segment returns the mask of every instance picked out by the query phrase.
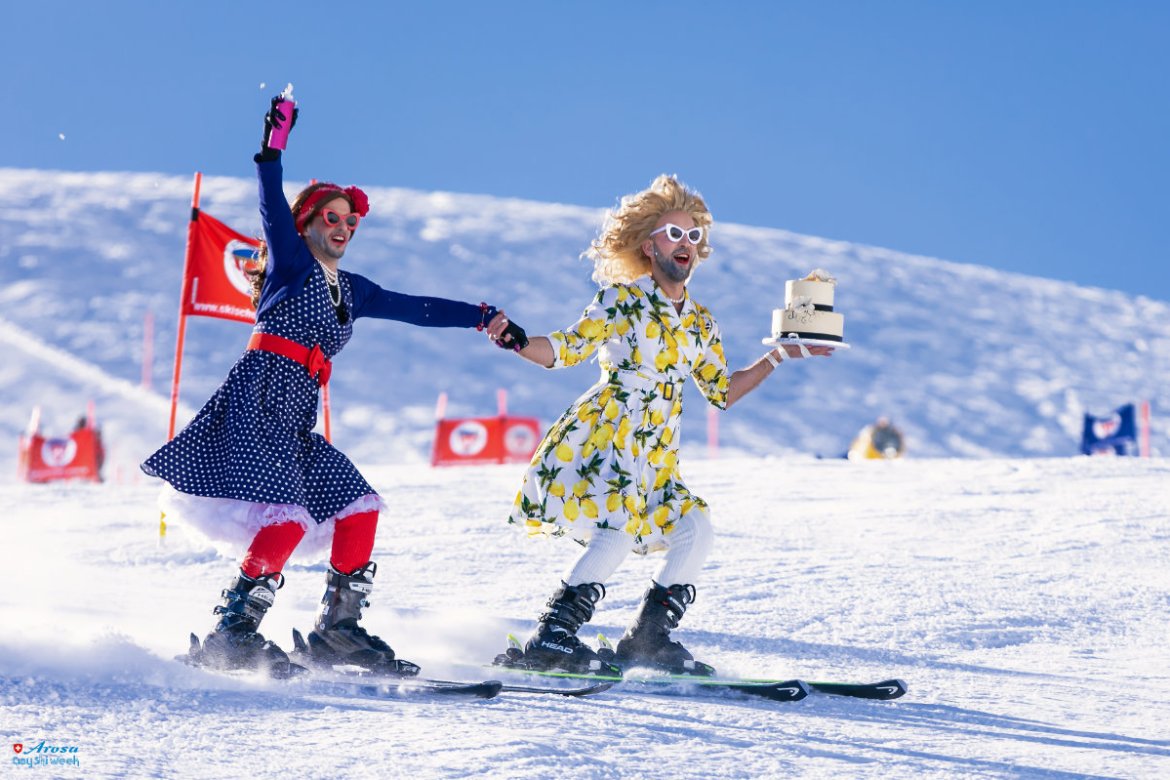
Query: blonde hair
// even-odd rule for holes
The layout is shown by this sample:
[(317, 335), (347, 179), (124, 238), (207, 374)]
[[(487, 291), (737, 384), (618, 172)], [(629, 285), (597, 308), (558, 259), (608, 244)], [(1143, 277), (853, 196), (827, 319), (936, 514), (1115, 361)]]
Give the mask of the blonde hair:
[(618, 208), (609, 212), (599, 235), (582, 255), (594, 263), (593, 279), (603, 286), (618, 283), (628, 283), (650, 273), (650, 261), (641, 248), (662, 215), (674, 211), (688, 212), (696, 226), (704, 228), (704, 235), (697, 248), (695, 265), (707, 258), (713, 252), (709, 242), (709, 230), (713, 219), (701, 195), (678, 180), (676, 176), (663, 174), (657, 177), (646, 190), (621, 198)]

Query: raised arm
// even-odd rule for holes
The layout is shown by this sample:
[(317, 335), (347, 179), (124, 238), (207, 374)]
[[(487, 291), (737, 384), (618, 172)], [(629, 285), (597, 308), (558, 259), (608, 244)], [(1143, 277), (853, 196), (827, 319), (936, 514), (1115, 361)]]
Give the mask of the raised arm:
[(271, 289), (301, 285), (312, 266), (312, 258), (298, 233), (283, 187), (282, 151), (267, 146), (272, 129), (288, 125), (289, 131), (295, 124), (299, 111), (294, 109), (292, 117), (285, 117), (279, 107), (281, 96), (272, 97), (270, 109), (264, 118), (264, 129), (260, 151), (255, 156), (259, 186), (259, 204), (263, 234), (268, 247), (268, 259), (265, 269)]

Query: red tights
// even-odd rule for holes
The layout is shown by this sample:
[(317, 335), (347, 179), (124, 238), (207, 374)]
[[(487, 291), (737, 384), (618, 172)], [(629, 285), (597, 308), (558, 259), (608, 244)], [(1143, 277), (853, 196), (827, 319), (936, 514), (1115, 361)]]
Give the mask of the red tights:
[[(378, 514), (377, 510), (350, 515), (335, 522), (330, 562), (334, 569), (343, 574), (350, 574), (369, 562), (374, 543)], [(241, 565), (242, 573), (254, 578), (264, 574), (279, 573), (303, 537), (305, 532), (302, 526), (293, 521), (263, 527), (258, 532), (246, 554)]]

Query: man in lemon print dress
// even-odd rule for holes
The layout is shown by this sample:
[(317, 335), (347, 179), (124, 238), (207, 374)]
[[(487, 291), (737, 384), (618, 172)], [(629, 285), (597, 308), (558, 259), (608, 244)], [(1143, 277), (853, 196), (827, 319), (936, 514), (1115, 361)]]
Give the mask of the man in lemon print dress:
[[(552, 426), (536, 451), (508, 521), (525, 527), (531, 535), (568, 536), (587, 544), (584, 553), (563, 578), (528, 642), (501, 655), (496, 662), (528, 669), (616, 673), (621, 667), (646, 666), (683, 673), (708, 674), (714, 671), (669, 636), (694, 598), (696, 581), (714, 537), (706, 502), (688, 490), (679, 473), (678, 452), (683, 383), (690, 376), (710, 403), (724, 410), (760, 384), (783, 359), (802, 356), (771, 351), (748, 368), (728, 374), (717, 323), (709, 311), (693, 299), (686, 287), (695, 267), (712, 253), (707, 235), (713, 220), (701, 196), (674, 178), (663, 174), (644, 191), (623, 198), (586, 254), (594, 261), (594, 280), (603, 286), (577, 322), (565, 330), (531, 338), (520, 355), (547, 368), (573, 367), (597, 351), (602, 375)], [(594, 651), (575, 636), (606, 592), (604, 585), (629, 552), (665, 552), (632, 624), (612, 653)], [(832, 348), (811, 348), (811, 354), (829, 355)]]

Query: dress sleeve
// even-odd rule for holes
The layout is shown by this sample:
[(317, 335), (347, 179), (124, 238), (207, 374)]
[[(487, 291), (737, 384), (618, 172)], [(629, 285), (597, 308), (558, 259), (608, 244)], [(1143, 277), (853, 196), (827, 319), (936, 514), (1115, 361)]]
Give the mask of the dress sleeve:
[(261, 223), (268, 249), (267, 276), (276, 288), (288, 286), (311, 271), (311, 255), (304, 248), (303, 241), (297, 233), (291, 210), (283, 189), (283, 169), (280, 160), (257, 163)]
[(353, 318), (368, 317), (399, 321), (423, 327), (454, 327), (473, 328), (491, 319), (495, 312), (494, 307), (489, 307), (487, 312), (482, 311), (480, 305), (436, 297), (415, 296), (384, 289), (363, 276), (347, 273), (353, 293), (354, 309)]
[(705, 308), (700, 307), (696, 314), (701, 351), (691, 370), (692, 377), (703, 394), (712, 405), (720, 409), (726, 409), (730, 381), (718, 324)]
[(575, 365), (587, 359), (598, 347), (612, 336), (615, 327), (617, 295), (616, 287), (607, 287), (600, 290), (578, 320), (568, 328), (551, 333), (548, 337), (553, 347), (554, 359), (550, 368), (561, 368)]

